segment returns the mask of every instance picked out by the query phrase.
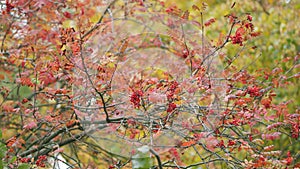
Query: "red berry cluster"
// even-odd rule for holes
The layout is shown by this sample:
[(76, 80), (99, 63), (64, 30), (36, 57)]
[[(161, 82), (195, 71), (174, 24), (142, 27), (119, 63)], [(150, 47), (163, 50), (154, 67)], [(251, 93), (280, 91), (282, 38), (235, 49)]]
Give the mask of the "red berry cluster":
[(175, 91), (178, 87), (178, 83), (176, 81), (172, 81), (171, 83), (170, 81), (170, 86), (167, 93), (167, 99), (169, 100), (173, 100), (174, 98)]
[(243, 40), (242, 33), (240, 31), (236, 31), (235, 35), (234, 35), (230, 37), (232, 41), (233, 44), (240, 44), (238, 45), (243, 46)]
[(248, 19), (251, 23), (252, 19), (252, 16), (251, 15), (247, 15), (247, 21)]
[(169, 113), (173, 111), (175, 108), (176, 110), (177, 105), (176, 107), (176, 104), (171, 102), (171, 103), (168, 104), (167, 112), (169, 112)]
[(251, 37), (255, 37), (260, 35), (260, 32), (254, 32), (254, 26), (252, 22), (251, 24), (252, 19), (252, 17), (251, 15), (247, 15), (247, 20), (243, 20), (242, 23), (238, 29), (236, 30), (235, 35), (229, 37), (231, 38), (233, 44), (240, 44), (238, 45), (243, 46), (243, 41), (247, 40), (249, 38), (246, 35), (246, 30), (249, 33)]
[(6, 0), (6, 12), (9, 13), (10, 13), (10, 12), (14, 7), (15, 6), (7, 1), (9, 0)]
[(141, 99), (142, 95), (143, 97), (143, 91), (141, 90), (136, 90), (138, 91), (134, 91), (131, 96), (130, 98), (130, 102), (133, 103), (134, 107), (134, 108), (138, 108), (142, 105), (140, 103)]
[(256, 97), (261, 96), (262, 93), (260, 92), (260, 88), (256, 86), (251, 86), (253, 87), (249, 86), (247, 90), (247, 93), (250, 94), (251, 97)]
[(293, 160), (293, 156), (292, 158), (291, 154), (289, 150), (287, 153), (287, 158), (285, 160), (287, 165), (288, 165), (292, 164)]
[(167, 98), (169, 102), (167, 110), (168, 113), (169, 111), (169, 113), (176, 109), (176, 107), (177, 107), (175, 103), (173, 103), (174, 98), (176, 89), (178, 88), (178, 82), (174, 81), (172, 81), (172, 83), (171, 81), (169, 85), (171, 86), (168, 89), (167, 94)]
[(231, 140), (228, 141), (228, 146), (233, 146), (237, 143), (235, 141)]
[(216, 146), (221, 148), (225, 148), (225, 145), (223, 140), (221, 140)]
[(185, 48), (182, 52), (182, 56), (183, 58), (187, 58), (189, 55), (189, 51), (186, 49)]
[(245, 25), (246, 28), (250, 30), (252, 31), (250, 32), (254, 31), (254, 25), (252, 23), (248, 22), (246, 22)]
[(41, 155), (40, 157), (39, 155), (37, 162), (36, 160), (36, 165), (39, 167), (43, 167), (44, 168), (45, 167), (45, 163), (43, 163), (47, 160), (47, 156), (45, 155)]
[(18, 160), (22, 163), (28, 163), (32, 160), (29, 158), (21, 158)]

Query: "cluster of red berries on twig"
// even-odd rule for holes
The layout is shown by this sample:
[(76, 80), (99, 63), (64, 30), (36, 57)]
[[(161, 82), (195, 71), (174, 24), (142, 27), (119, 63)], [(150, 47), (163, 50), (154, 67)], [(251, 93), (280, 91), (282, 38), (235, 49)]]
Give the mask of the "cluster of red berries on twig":
[(133, 91), (133, 92), (130, 98), (130, 102), (133, 103), (134, 107), (134, 108), (138, 108), (142, 105), (140, 103), (141, 99), (142, 95), (143, 97), (143, 91), (141, 90), (136, 90), (138, 91)]

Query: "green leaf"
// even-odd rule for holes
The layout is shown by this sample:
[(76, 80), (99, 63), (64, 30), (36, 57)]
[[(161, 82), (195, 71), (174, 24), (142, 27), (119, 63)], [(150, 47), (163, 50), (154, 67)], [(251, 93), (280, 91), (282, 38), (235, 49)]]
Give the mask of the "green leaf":
[(14, 163), (17, 159), (17, 157), (15, 156), (13, 156), (10, 161), (9, 163)]
[(0, 159), (0, 169), (3, 169), (4, 168), (3, 163), (2, 159), (1, 161)]
[(6, 145), (0, 142), (0, 159), (2, 159), (5, 155), (7, 150)]
[(30, 164), (23, 163), (19, 165), (18, 169), (30, 169)]
[[(31, 95), (32, 91), (30, 88), (31, 87), (25, 86), (20, 86), (19, 91), (19, 97), (21, 97), (21, 99), (26, 98), (24, 97), (29, 97)], [(11, 93), (10, 93), (9, 97), (14, 97), (18, 96), (18, 89), (16, 88), (15, 87)]]
[(132, 168), (135, 169), (150, 168), (151, 168), (153, 162), (151, 158), (150, 157), (147, 157), (143, 158), (133, 158), (132, 161)]

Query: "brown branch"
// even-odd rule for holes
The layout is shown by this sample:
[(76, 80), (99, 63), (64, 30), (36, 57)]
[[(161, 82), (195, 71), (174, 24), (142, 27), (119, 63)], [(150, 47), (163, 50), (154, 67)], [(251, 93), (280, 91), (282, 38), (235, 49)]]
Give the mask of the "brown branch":
[(156, 157), (158, 164), (159, 169), (162, 169), (162, 165), (161, 160), (159, 156), (156, 151), (155, 151), (152, 149), (150, 149), (150, 152)]
[[(67, 131), (67, 128), (63, 128), (61, 129), (56, 131), (48, 137), (45, 138), (42, 142), (39, 147), (30, 149), (19, 154), (20, 157), (24, 157), (31, 154), (41, 150), (43, 149), (45, 144), (49, 143), (49, 142), (60, 134)], [(68, 128), (70, 128), (75, 126), (76, 125), (78, 124), (74, 123), (73, 125)]]

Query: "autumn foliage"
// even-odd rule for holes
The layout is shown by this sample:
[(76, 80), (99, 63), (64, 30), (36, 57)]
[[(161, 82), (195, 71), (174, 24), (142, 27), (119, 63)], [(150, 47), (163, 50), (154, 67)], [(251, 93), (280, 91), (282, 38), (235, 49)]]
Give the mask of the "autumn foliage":
[[(276, 61), (276, 66), (271, 68), (257, 67), (254, 71), (247, 68), (256, 64), (254, 60), (251, 64), (239, 66), (235, 64), (246, 49), (259, 55), (258, 47), (250, 44), (262, 35), (255, 27), (255, 20), (250, 13), (223, 13), (225, 34), (220, 32), (219, 38), (211, 40), (206, 35), (206, 30), (212, 30), (220, 18), (205, 17), (208, 7), (206, 3), (195, 4), (190, 11), (181, 9), (175, 5), (166, 5), (164, 1), (146, 1), (140, 0), (120, 1), (116, 0), (104, 1), (85, 1), (7, 0), (1, 4), (1, 21), (0, 96), (0, 122), (2, 130), (0, 148), (1, 165), (10, 168), (50, 167), (61, 161), (71, 168), (190, 168), (198, 166), (205, 168), (300, 168), (299, 158), (300, 118), (298, 100), (292, 97), (287, 101), (282, 101), (277, 95), (278, 90), (295, 87), (299, 81), (299, 55), (290, 56)], [(228, 46), (238, 49), (234, 55), (228, 55)], [(233, 4), (227, 9), (238, 8), (237, 4)], [(280, 142), (289, 142), (282, 147)]]

